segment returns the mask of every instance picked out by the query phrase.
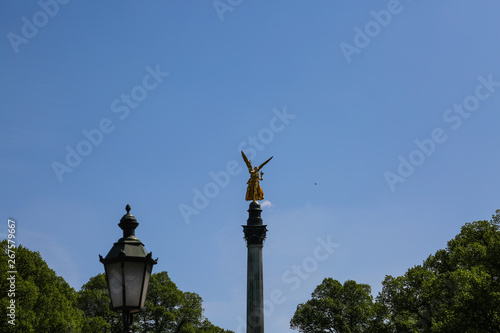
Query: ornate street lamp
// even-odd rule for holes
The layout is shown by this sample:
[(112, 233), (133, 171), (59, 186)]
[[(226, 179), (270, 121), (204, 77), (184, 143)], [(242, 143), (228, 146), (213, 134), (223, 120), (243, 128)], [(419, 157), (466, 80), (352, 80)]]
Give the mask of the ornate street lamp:
[(113, 246), (105, 258), (99, 255), (100, 261), (104, 264), (113, 311), (122, 312), (124, 326), (123, 333), (132, 333), (132, 320), (133, 313), (139, 312), (144, 306), (150, 277), (152, 270), (152, 266), (156, 264), (158, 259), (152, 259), (152, 253), (147, 253), (142, 242), (135, 235), (135, 229), (139, 224), (134, 216), (130, 214), (130, 206), (127, 204), (126, 209), (127, 213), (121, 219), (118, 225), (123, 231), (123, 237), (118, 240)]

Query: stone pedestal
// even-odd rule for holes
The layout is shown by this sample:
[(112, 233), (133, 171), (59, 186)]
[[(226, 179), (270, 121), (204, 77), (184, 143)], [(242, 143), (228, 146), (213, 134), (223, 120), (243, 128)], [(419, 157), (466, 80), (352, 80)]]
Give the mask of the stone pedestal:
[(248, 250), (247, 273), (247, 333), (264, 333), (264, 308), (263, 285), (263, 262), (262, 253), (263, 243), (266, 236), (267, 228), (263, 223), (261, 217), (262, 210), (258, 202), (252, 201), (249, 207), (249, 217), (247, 221), (247, 225), (243, 225), (244, 237), (246, 241)]

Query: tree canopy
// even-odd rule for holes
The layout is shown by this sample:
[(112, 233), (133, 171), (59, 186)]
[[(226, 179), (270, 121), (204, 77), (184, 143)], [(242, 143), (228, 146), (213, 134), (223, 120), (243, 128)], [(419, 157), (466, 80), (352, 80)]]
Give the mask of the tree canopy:
[(454, 332), (463, 331), (465, 327), (468, 332), (491, 332), (500, 330), (500, 233), (499, 229), (500, 211), (499, 209), (490, 221), (477, 221), (465, 224), (458, 235), (447, 243), (447, 247), (431, 255), (420, 265), (410, 268), (403, 276), (397, 277), (387, 276), (383, 282), (383, 289), (377, 299), (388, 311), (388, 315), (394, 331), (407, 330), (413, 332)]
[[(6, 315), (0, 316), (0, 332), (39, 333), (120, 333), (123, 329), (121, 315), (112, 311), (105, 274), (99, 274), (93, 277), (77, 292), (50, 268), (38, 252), (33, 252), (21, 245), (11, 250), (15, 252), (15, 292), (9, 297), (10, 282), (5, 275), (0, 281), (0, 307), (7, 309), (11, 299), (15, 299), (15, 326), (9, 323), (10, 318)], [(156, 333), (233, 333), (212, 324), (208, 319), (203, 316), (202, 299), (197, 293), (180, 291), (165, 271), (151, 274), (145, 308), (134, 316), (134, 332)], [(0, 267), (4, 273), (8, 272), (8, 243), (5, 239), (1, 242), (2, 250), (0, 254)]]
[[(232, 333), (216, 326), (203, 316), (202, 299), (198, 294), (191, 292), (184, 292), (178, 289), (174, 282), (170, 279), (167, 272), (163, 271), (151, 275), (144, 309), (134, 316), (133, 328), (134, 332), (155, 333)], [(88, 283), (84, 285), (79, 293), (78, 306), (84, 313), (83, 332), (99, 332), (118, 333), (122, 331), (122, 324), (121, 317), (116, 313), (110, 310), (110, 301), (106, 281), (104, 274), (98, 274), (90, 279)]]
[(351, 281), (347, 281), (343, 284), (330, 278), (325, 279), (312, 294), (312, 298), (304, 304), (299, 304), (290, 323), (291, 327), (305, 333), (328, 332), (489, 332), (500, 332), (500, 210), (497, 210), (490, 221), (477, 221), (465, 224), (458, 235), (447, 243), (446, 247), (429, 256), (422, 264), (409, 268), (405, 274), (398, 277), (386, 276), (382, 284), (383, 288), (373, 303), (369, 286)]
[(291, 327), (305, 333), (310, 332), (363, 332), (368, 328), (370, 320), (373, 314), (372, 304), (371, 287), (366, 284), (359, 284), (351, 280), (345, 281), (343, 285), (339, 282), (331, 278), (325, 278), (321, 284), (317, 286), (312, 295), (312, 299), (303, 304), (299, 304), (295, 313), (291, 321)]
[[(8, 268), (8, 243), (6, 239), (1, 242), (2, 250), (0, 254), (0, 267), (6, 276), (0, 280), (0, 305), (1, 309), (7, 309), (12, 298), (15, 302), (15, 325), (9, 324), (10, 318), (3, 314), (0, 318), (0, 332), (10, 332), (29, 333), (80, 332), (82, 323), (81, 311), (76, 307), (77, 295), (76, 291), (65, 282), (63, 278), (56, 275), (54, 271), (50, 269), (39, 253), (31, 251), (21, 245), (14, 249), (16, 274), (6, 273), (12, 270)], [(7, 277), (13, 274), (15, 278), (15, 287), (14, 295), (9, 295), (10, 283)]]

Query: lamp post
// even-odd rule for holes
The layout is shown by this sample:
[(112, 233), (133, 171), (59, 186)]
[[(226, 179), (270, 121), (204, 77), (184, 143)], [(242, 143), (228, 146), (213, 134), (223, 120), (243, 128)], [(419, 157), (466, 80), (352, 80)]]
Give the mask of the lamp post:
[(158, 259), (152, 259), (152, 253), (147, 253), (142, 242), (135, 235), (135, 229), (139, 224), (134, 216), (130, 214), (130, 206), (127, 204), (126, 209), (127, 213), (121, 219), (118, 225), (123, 231), (123, 237), (118, 240), (113, 246), (105, 258), (99, 255), (100, 261), (104, 264), (106, 275), (112, 306), (112, 310), (122, 313), (124, 327), (122, 332), (126, 333), (132, 333), (132, 320), (133, 313), (139, 312), (144, 306), (150, 277), (152, 270), (152, 266), (156, 264)]

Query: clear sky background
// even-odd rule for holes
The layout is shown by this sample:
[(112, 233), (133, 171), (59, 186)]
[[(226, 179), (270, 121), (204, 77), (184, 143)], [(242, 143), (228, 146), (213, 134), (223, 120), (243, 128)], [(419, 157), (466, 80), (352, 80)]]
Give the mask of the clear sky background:
[[(398, 276), (447, 244), (466, 222), (487, 219), (499, 208), (500, 158), (500, 42), (500, 4), (492, 1), (258, 1), (220, 0), (217, 9), (212, 1), (122, 1), (57, 3), (13, 0), (0, 3), (1, 217), (4, 221), (0, 236), (6, 238), (8, 217), (17, 220), (17, 241), (40, 254), (52, 268), (77, 290), (91, 277), (104, 271), (97, 255), (105, 255), (122, 233), (117, 226), (128, 202), (140, 224), (136, 234), (159, 261), (153, 271), (166, 271), (181, 290), (196, 292), (204, 299), (205, 315), (216, 325), (242, 333), (246, 302), (246, 248), (241, 225), (246, 223), (248, 204), (244, 199), (248, 177), (239, 150), (244, 149), (256, 165), (273, 155), (261, 183), (265, 196), (263, 218), (269, 229), (263, 251), (267, 332), (287, 333), (296, 305), (309, 299), (312, 291), (326, 277), (370, 284), (375, 297), (386, 274)], [(319, 246), (330, 241), (329, 252)]]

